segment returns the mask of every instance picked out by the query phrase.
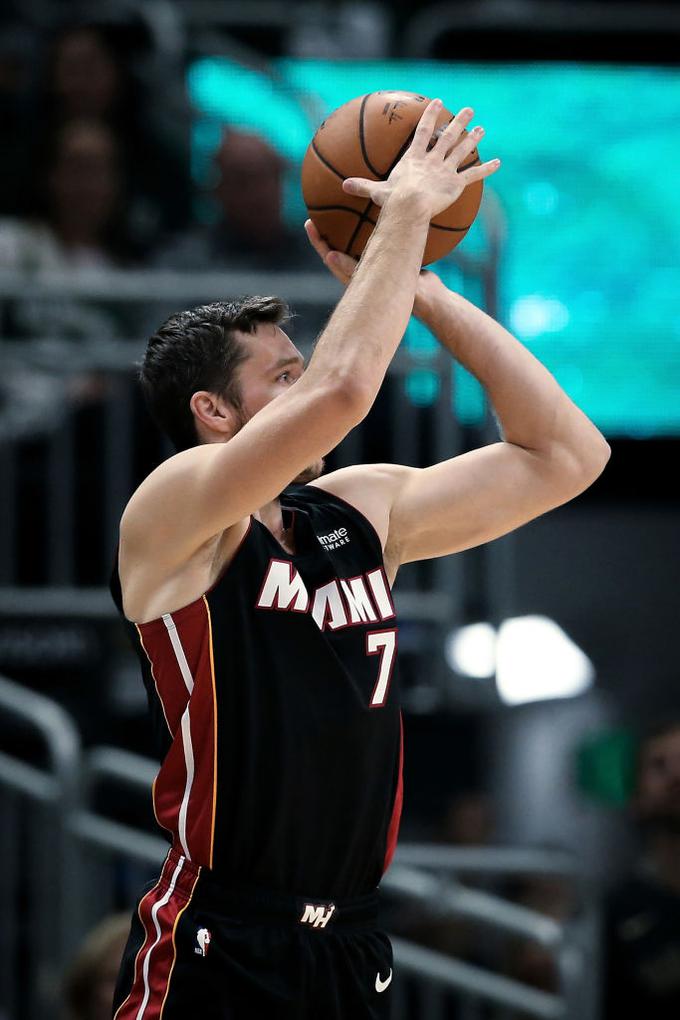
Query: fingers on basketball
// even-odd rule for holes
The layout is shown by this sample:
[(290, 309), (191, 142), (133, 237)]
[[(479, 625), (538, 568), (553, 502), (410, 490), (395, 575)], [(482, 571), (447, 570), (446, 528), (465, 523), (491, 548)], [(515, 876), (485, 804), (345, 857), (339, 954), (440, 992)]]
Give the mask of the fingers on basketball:
[(465, 129), (470, 122), (474, 114), (473, 108), (469, 107), (464, 107), (459, 112), (446, 126), (439, 134), (434, 146), (438, 153), (445, 157), (453, 148), (459, 144), (461, 137), (465, 137)]
[(306, 233), (311, 244), (323, 260), (331, 249), (325, 240), (321, 236), (315, 224), (311, 219), (307, 219), (304, 224)]
[(352, 276), (357, 265), (357, 261), (350, 256), (344, 253), (336, 251), (331, 251), (326, 259), (326, 263), (337, 278), (346, 283)]
[(466, 187), (474, 182), (482, 180), (488, 177), (499, 169), (501, 165), (501, 160), (496, 158), (487, 162), (473, 166), (459, 173), (464, 182)]
[(427, 151), (430, 145), (432, 137), (435, 131), (437, 119), (442, 109), (442, 103), (440, 99), (434, 99), (426, 106), (415, 130), (411, 147), (411, 151), (415, 153), (423, 153)]
[(455, 167), (459, 167), (464, 161), (475, 149), (477, 145), (483, 136), (484, 130), (478, 127), (468, 134), (465, 134), (450, 151), (445, 158), (445, 162), (452, 162)]
[(342, 188), (346, 193), (360, 197), (364, 197), (368, 198), (372, 197), (374, 192), (378, 194), (380, 190), (379, 186), (381, 182), (377, 182), (361, 178), (346, 178), (342, 184)]

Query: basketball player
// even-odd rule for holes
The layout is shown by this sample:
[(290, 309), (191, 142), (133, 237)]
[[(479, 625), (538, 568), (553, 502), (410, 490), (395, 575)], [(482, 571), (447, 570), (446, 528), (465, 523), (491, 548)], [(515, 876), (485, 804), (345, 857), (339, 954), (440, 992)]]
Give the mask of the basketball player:
[[(140, 656), (162, 763), (154, 787), (154, 809), (172, 844), (158, 882), (139, 900), (113, 1004), (117, 1020), (247, 1020), (361, 1020), (388, 1016), (392, 963), (389, 941), (376, 927), (376, 887), (395, 849), (401, 804), (401, 730), (396, 673), (397, 626), (390, 588), (401, 563), (448, 554), (491, 540), (577, 495), (599, 475), (609, 455), (605, 440), (538, 362), (501, 327), (420, 269), (429, 221), (457, 198), (467, 184), (493, 173), (497, 160), (456, 172), (483, 135), (479, 127), (463, 137), (473, 111), (465, 107), (429, 148), (441, 103), (428, 104), (409, 149), (386, 182), (347, 181), (346, 191), (371, 196), (382, 208), (378, 226), (307, 366), (282, 328), (286, 306), (275, 297), (216, 303), (172, 316), (149, 342), (140, 378), (153, 414), (180, 452), (157, 468), (133, 495), (122, 517), (115, 594)], [(501, 423), (504, 441), (423, 470), (387, 464), (347, 468), (322, 477), (323, 456), (368, 414), (414, 308), (447, 349), (484, 384)], [(339, 263), (308, 227), (328, 266), (346, 278), (354, 267)]]

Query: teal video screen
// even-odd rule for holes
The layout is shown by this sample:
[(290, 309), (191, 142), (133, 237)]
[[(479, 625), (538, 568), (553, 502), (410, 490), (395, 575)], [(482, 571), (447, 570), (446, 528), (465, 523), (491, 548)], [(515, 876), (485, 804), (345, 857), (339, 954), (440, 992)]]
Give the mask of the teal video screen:
[[(470, 104), (486, 130), (482, 157), (500, 156), (504, 165), (486, 186), (499, 202), (504, 225), (499, 272), (499, 318), (549, 368), (569, 394), (608, 436), (680, 435), (680, 191), (680, 71), (670, 68), (553, 64), (491, 65), (401, 61), (342, 62), (279, 59), (268, 74), (220, 57), (199, 59), (188, 70), (187, 88), (194, 111), (192, 169), (197, 185), (210, 187), (213, 154), (226, 124), (262, 133), (292, 163), (285, 199), (287, 217), (302, 225), (304, 210), (299, 185), (299, 165), (313, 132), (328, 112), (357, 95), (380, 89), (403, 89), (441, 98), (451, 110)], [(406, 383), (409, 398), (425, 405), (437, 396), (438, 378), (427, 366), (437, 346), (424, 329), (413, 322), (405, 339), (423, 365)], [(461, 370), (456, 373), (454, 408), (463, 422), (475, 423), (484, 412), (479, 385)], [(481, 215), (461, 245), (461, 252), (483, 253), (486, 238)], [(463, 287), (455, 264), (444, 260), (435, 267), (452, 287)]]

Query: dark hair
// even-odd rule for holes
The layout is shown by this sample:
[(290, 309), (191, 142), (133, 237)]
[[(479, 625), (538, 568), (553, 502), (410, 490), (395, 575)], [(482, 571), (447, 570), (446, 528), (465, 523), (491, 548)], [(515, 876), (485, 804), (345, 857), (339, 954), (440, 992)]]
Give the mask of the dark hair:
[(235, 371), (247, 357), (247, 351), (237, 338), (236, 331), (252, 334), (260, 323), (281, 324), (289, 315), (287, 304), (278, 297), (245, 296), (232, 301), (215, 302), (174, 314), (168, 318), (148, 342), (139, 377), (149, 411), (160, 429), (166, 433), (179, 452), (200, 444), (189, 400), (196, 391), (204, 390), (218, 395), (238, 408), (242, 397)]

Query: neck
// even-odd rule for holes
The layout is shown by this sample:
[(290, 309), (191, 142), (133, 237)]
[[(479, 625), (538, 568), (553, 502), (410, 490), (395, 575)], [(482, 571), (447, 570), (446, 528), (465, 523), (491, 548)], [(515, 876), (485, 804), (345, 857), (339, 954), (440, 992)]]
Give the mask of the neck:
[(255, 515), (273, 534), (278, 535), (282, 534), (284, 530), (283, 525), (283, 519), (280, 501), (276, 498), (263, 506)]

